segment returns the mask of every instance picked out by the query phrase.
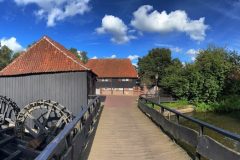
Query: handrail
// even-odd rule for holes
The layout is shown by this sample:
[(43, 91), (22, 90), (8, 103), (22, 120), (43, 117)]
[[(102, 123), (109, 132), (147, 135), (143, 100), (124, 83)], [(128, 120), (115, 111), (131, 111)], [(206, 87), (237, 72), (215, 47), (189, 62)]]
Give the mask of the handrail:
[(36, 160), (43, 160), (51, 158), (51, 157), (54, 153), (55, 150), (58, 146), (61, 141), (68, 136), (70, 132), (74, 129), (78, 122), (81, 121), (82, 118), (88, 110), (93, 104), (99, 100), (99, 96), (96, 96), (87, 106), (82, 108), (82, 112), (79, 113), (73, 120), (73, 121), (66, 125), (62, 131), (56, 136), (36, 158)]
[(152, 104), (159, 106), (162, 108), (175, 114), (178, 116), (182, 117), (193, 122), (198, 124), (201, 128), (204, 127), (205, 127), (214, 131), (230, 138), (236, 140), (240, 142), (240, 135), (233, 133), (223, 129), (210, 124), (205, 122), (183, 114), (175, 110), (171, 109), (167, 107), (157, 103), (144, 97), (141, 97), (144, 95), (140, 95), (139, 98), (151, 103)]

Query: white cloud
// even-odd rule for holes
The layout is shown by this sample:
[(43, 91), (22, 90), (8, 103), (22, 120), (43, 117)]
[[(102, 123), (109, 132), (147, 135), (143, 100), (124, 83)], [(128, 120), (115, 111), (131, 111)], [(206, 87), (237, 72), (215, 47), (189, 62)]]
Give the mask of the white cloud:
[(198, 20), (191, 20), (188, 16), (186, 12), (182, 10), (178, 10), (170, 12), (169, 15), (166, 11), (158, 12), (157, 10), (153, 10), (153, 7), (149, 5), (142, 5), (138, 10), (133, 13), (134, 17), (131, 21), (131, 25), (137, 29), (141, 31), (150, 32), (162, 33), (175, 32), (173, 31), (183, 32), (190, 36), (190, 38), (194, 40), (201, 41), (205, 39), (206, 34), (206, 30), (209, 26), (205, 24), (205, 18), (203, 17)]
[(168, 48), (173, 52), (180, 53), (182, 50), (182, 48), (174, 46), (170, 44), (158, 43), (153, 44), (158, 47), (161, 47)]
[(187, 54), (192, 55), (197, 55), (199, 52), (199, 50), (191, 49), (190, 48), (187, 52)]
[(18, 4), (16, 5), (25, 6), (31, 4), (36, 4), (39, 8), (35, 13), (36, 16), (41, 19), (46, 19), (47, 21), (47, 26), (51, 27), (56, 25), (56, 22), (59, 21), (63, 20), (68, 17), (71, 17), (77, 15), (77, 14), (82, 15), (90, 10), (89, 3), (90, 0), (16, 0), (14, 1)]
[(114, 54), (109, 57), (105, 57), (108, 58), (113, 58), (111, 59), (118, 57)]
[(130, 59), (131, 61), (136, 60), (140, 57), (137, 55), (129, 55), (128, 58), (129, 59)]
[(182, 48), (176, 47), (172, 47), (170, 48), (172, 52), (180, 53), (182, 50)]
[(191, 60), (194, 61), (196, 60), (196, 57), (191, 57)]
[(95, 56), (90, 59), (97, 59), (99, 57)]
[(21, 51), (25, 49), (19, 44), (19, 41), (18, 43), (15, 37), (12, 37), (8, 39), (4, 38), (0, 39), (1, 46), (5, 46), (4, 45), (6, 46), (15, 52)]
[(174, 47), (170, 44), (158, 43), (153, 44), (158, 47), (164, 47), (171, 48)]
[(189, 56), (190, 54), (191, 61), (195, 61), (197, 56), (198, 55), (200, 50), (192, 49), (190, 49), (186, 52)]
[(131, 35), (128, 35), (128, 28), (125, 24), (120, 18), (110, 15), (105, 15), (102, 20), (102, 26), (96, 29), (96, 32), (99, 34), (111, 34), (112, 36), (111, 41), (118, 44), (122, 44), (128, 42), (132, 39), (133, 39), (137, 38)]
[(133, 66), (138, 67), (138, 64), (136, 63), (132, 63), (132, 65), (135, 65)]
[(109, 57), (110, 58), (116, 58), (117, 56), (115, 54)]

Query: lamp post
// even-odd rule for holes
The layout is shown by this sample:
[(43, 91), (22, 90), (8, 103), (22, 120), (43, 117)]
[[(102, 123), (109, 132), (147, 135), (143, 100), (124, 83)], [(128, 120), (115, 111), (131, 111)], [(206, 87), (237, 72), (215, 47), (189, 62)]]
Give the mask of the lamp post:
[(156, 79), (155, 84), (156, 82), (155, 87), (155, 94), (157, 94), (158, 88), (158, 77), (159, 79), (158, 72), (155, 76), (155, 81)]
[(158, 103), (160, 103), (160, 94), (158, 92), (158, 85), (159, 73), (159, 69), (160, 69), (158, 65), (157, 70), (157, 72), (155, 76), (156, 83), (156, 87), (155, 94), (156, 94), (158, 99)]

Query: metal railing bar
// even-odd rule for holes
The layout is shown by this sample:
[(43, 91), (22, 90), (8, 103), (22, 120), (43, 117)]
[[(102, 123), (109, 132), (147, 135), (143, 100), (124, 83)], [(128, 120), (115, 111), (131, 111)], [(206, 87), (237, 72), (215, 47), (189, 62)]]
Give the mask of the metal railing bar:
[(212, 130), (223, 135), (235, 140), (240, 141), (240, 135), (236, 134), (231, 132), (215, 126), (205, 122), (183, 114), (175, 110), (171, 109), (167, 107), (157, 103), (144, 97), (141, 96), (143, 95), (140, 95), (139, 99), (144, 99), (144, 100), (153, 104), (161, 107), (162, 108), (166, 109), (166, 110), (171, 112), (177, 115), (198, 124), (200, 126), (202, 126)]
[(82, 109), (84, 110), (80, 112), (73, 120), (73, 121), (66, 125), (62, 131), (49, 143), (46, 147), (36, 158), (36, 160), (43, 160), (48, 159), (55, 153), (54, 151), (58, 146), (58, 144), (68, 136), (71, 131), (72, 131), (79, 121), (81, 121), (81, 120), (83, 116), (88, 110), (91, 105), (100, 97), (98, 96), (96, 96), (88, 105), (88, 106)]

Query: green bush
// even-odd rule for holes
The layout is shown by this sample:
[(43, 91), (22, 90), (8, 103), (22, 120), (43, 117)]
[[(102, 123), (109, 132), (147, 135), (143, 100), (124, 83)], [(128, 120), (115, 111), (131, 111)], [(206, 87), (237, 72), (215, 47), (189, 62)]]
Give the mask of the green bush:
[(185, 99), (180, 99), (182, 100), (179, 100), (175, 102), (171, 102), (161, 103), (161, 105), (171, 108), (176, 109), (178, 109), (187, 108), (185, 107), (191, 104)]
[(196, 103), (195, 104), (196, 108), (194, 109), (198, 112), (204, 112), (211, 111), (215, 111), (215, 109), (217, 105), (216, 103), (208, 103), (202, 102), (198, 102)]
[(217, 111), (223, 111), (227, 112), (236, 110), (240, 110), (240, 96), (238, 95), (234, 95), (230, 96), (224, 97), (222, 101), (220, 101)]
[(196, 109), (196, 111), (201, 112), (213, 111), (216, 112), (228, 112), (238, 110), (240, 110), (240, 96), (238, 95), (233, 95), (229, 96), (223, 97), (222, 98), (217, 104), (217, 102), (207, 103), (201, 102), (195, 103)]

